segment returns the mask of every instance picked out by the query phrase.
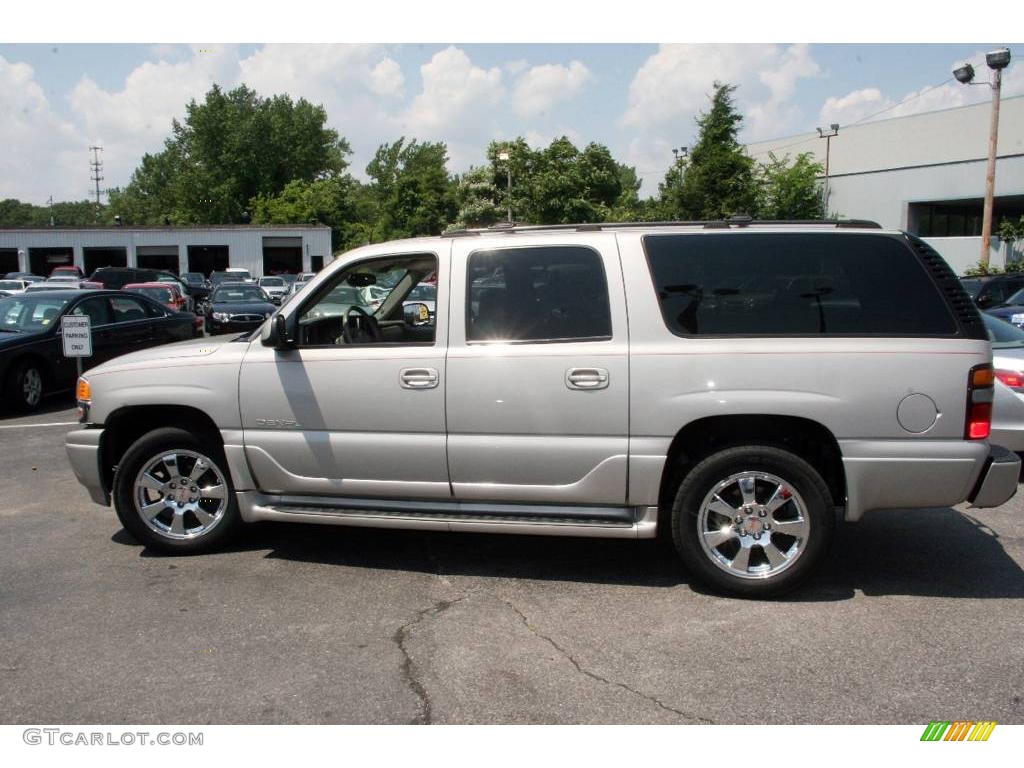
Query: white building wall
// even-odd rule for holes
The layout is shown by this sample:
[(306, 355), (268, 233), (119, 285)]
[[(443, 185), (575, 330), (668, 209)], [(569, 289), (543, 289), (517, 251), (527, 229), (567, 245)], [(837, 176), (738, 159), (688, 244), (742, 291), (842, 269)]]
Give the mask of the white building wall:
[(303, 271), (310, 271), (312, 256), (322, 256), (325, 265), (332, 260), (331, 236), (329, 227), (266, 228), (257, 226), (246, 227), (160, 228), (151, 229), (124, 227), (73, 229), (0, 229), (0, 248), (15, 248), (19, 250), (19, 264), (22, 271), (29, 270), (29, 248), (73, 248), (75, 265), (84, 268), (83, 249), (91, 247), (121, 247), (126, 249), (128, 266), (137, 266), (136, 249), (140, 246), (178, 246), (179, 272), (187, 271), (188, 245), (228, 246), (229, 266), (248, 269), (253, 276), (263, 276), (263, 237), (296, 237), (302, 240)]

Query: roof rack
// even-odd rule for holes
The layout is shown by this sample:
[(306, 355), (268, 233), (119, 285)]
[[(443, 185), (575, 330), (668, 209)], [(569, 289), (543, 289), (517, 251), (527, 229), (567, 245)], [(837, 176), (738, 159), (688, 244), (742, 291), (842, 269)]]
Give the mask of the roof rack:
[(851, 219), (773, 220), (759, 220), (746, 216), (734, 216), (727, 219), (687, 221), (619, 222), (583, 223), (539, 225), (525, 225), (503, 222), (484, 228), (455, 228), (444, 231), (441, 237), (461, 237), (503, 233), (507, 234), (561, 231), (590, 232), (623, 229), (640, 229), (668, 227), (687, 227), (709, 229), (723, 229), (755, 227), (802, 226), (830, 227), (840, 229), (852, 228), (861, 229), (882, 229), (879, 223), (869, 220)]

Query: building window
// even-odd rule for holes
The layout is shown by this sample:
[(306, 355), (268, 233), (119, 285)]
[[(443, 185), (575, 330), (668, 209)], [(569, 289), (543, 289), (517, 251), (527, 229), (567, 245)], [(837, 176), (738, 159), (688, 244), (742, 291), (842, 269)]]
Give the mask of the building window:
[[(908, 228), (912, 233), (922, 237), (979, 237), (982, 231), (983, 203), (980, 199), (975, 201), (911, 203), (909, 207)], [(1024, 200), (1020, 196), (995, 198), (993, 209), (993, 233), (997, 233), (1000, 222), (1005, 219), (1018, 220), (1024, 213)]]

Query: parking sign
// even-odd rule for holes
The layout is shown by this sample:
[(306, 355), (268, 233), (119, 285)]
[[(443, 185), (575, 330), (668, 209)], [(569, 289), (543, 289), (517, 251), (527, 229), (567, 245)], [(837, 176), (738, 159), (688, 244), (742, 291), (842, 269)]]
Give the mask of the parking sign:
[(92, 346), (90, 317), (82, 315), (65, 315), (61, 321), (61, 327), (63, 343), (63, 353), (65, 357), (92, 357)]

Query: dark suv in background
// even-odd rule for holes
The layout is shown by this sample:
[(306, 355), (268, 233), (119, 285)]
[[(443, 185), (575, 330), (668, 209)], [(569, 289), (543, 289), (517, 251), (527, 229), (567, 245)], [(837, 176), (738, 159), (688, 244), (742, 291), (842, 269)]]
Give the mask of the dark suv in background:
[(1024, 274), (1018, 275), (1003, 275), (968, 277), (961, 278), (961, 284), (980, 309), (986, 309), (1004, 304), (1011, 295), (1024, 288)]
[(207, 287), (185, 282), (182, 278), (170, 271), (125, 267), (100, 267), (88, 279), (93, 282), (100, 283), (105, 289), (120, 290), (124, 285), (132, 283), (163, 282), (172, 281), (181, 287), (182, 293), (191, 299), (189, 308), (194, 311), (197, 307), (201, 307), (208, 299), (210, 291)]

